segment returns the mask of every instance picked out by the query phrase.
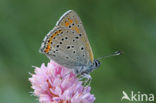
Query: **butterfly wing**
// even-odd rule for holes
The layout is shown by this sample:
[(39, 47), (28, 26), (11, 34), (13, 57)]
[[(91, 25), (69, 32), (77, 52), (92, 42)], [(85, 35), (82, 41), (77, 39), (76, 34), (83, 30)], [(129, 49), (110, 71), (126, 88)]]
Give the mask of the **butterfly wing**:
[(71, 31), (75, 31), (77, 34), (81, 36), (80, 40), (81, 38), (80, 43), (81, 41), (83, 46), (84, 44), (86, 58), (84, 59), (88, 60), (87, 63), (88, 64), (89, 62), (93, 63), (94, 58), (92, 50), (88, 39), (82, 23), (78, 15), (72, 10), (70, 10), (66, 12), (59, 20), (56, 24), (56, 26), (64, 27), (70, 29)]
[(57, 63), (69, 68), (74, 69), (81, 66), (86, 65), (88, 62), (86, 58), (87, 56), (84, 51), (86, 51), (85, 48), (85, 47), (81, 41), (81, 39), (79, 39), (83, 36), (81, 36), (74, 31), (71, 30), (67, 28), (61, 27), (55, 27), (54, 29), (50, 31), (44, 39), (40, 49), (40, 52), (44, 54), (51, 59), (57, 62)]

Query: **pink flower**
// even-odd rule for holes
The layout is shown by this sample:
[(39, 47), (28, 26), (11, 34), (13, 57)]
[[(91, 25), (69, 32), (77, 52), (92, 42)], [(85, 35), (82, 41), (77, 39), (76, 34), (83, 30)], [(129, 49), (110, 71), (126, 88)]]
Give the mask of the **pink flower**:
[(40, 103), (93, 103), (95, 99), (94, 95), (91, 95), (90, 93), (91, 87), (85, 87), (83, 86), (81, 81), (79, 81), (75, 74), (72, 71), (71, 73), (71, 69), (68, 69), (59, 65), (53, 61), (50, 61), (50, 64), (49, 62), (47, 67), (43, 63), (42, 66), (40, 68), (36, 67), (35, 68), (35, 74), (32, 74), (32, 77), (28, 79), (31, 83), (34, 90), (34, 92), (33, 92), (35, 96), (39, 97), (39, 99)]

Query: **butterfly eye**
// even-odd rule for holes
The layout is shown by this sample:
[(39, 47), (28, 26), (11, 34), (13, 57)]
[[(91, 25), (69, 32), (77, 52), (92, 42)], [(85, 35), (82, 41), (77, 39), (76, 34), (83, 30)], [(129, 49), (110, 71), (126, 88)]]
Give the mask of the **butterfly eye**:
[(97, 63), (96, 61), (95, 64), (96, 68), (98, 64)]

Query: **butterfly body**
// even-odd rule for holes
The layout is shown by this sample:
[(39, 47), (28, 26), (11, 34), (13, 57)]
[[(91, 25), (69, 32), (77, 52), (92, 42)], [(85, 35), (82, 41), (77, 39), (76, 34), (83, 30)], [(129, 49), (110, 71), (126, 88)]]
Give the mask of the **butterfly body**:
[(95, 69), (99, 67), (100, 65), (100, 61), (96, 60), (94, 60), (92, 64), (90, 61), (90, 64), (85, 66), (83, 66), (79, 68), (74, 70), (75, 73), (77, 74), (81, 74), (81, 75), (85, 74), (89, 74), (91, 72)]
[(56, 25), (47, 35), (44, 39), (40, 49), (40, 52), (46, 55), (48, 58), (53, 60), (57, 62), (57, 63), (70, 69), (73, 69), (76, 74), (89, 74), (91, 71), (100, 66), (100, 62), (98, 60), (94, 60), (94, 58), (92, 50), (89, 42), (85, 31), (81, 21), (79, 17), (73, 10), (69, 10), (60, 18), (56, 24)]

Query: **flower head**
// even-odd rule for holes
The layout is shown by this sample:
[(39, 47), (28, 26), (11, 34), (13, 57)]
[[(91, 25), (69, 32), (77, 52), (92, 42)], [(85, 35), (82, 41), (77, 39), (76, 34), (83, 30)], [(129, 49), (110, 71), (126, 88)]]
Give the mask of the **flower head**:
[(28, 79), (31, 83), (34, 90), (34, 92), (33, 92), (35, 96), (39, 97), (39, 99), (40, 103), (93, 103), (95, 99), (94, 95), (91, 95), (90, 92), (91, 87), (85, 87), (83, 86), (81, 81), (79, 81), (75, 74), (69, 69), (62, 66), (61, 66), (53, 61), (50, 61), (46, 67), (43, 63), (42, 65), (39, 69), (39, 67), (35, 67), (35, 74), (32, 74), (32, 77)]

